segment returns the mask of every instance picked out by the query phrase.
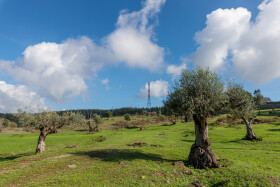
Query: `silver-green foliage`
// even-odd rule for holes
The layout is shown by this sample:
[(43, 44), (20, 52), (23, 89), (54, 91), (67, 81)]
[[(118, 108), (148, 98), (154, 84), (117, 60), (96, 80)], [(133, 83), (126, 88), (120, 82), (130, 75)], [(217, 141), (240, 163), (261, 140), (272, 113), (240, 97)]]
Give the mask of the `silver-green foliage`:
[(18, 115), (19, 122), (21, 126), (26, 126), (33, 127), (37, 129), (54, 129), (52, 130), (58, 129), (64, 126), (65, 125), (72, 125), (83, 124), (85, 123), (85, 119), (83, 115), (71, 112), (65, 112), (61, 115), (60, 115), (56, 112), (46, 110), (42, 110), (36, 113), (19, 110)]
[(228, 107), (229, 109), (231, 114), (237, 118), (246, 118), (244, 119), (252, 118), (254, 117), (254, 113), (255, 103), (252, 94), (244, 90), (242, 85), (233, 81), (229, 81), (228, 84), (226, 94), (227, 94), (229, 99), (228, 102)]
[(182, 73), (181, 79), (179, 80), (180, 84), (179, 88), (181, 91), (183, 108), (191, 115), (198, 115), (203, 118), (205, 118), (214, 113), (218, 111), (226, 105), (227, 97), (224, 91), (224, 84), (220, 77), (214, 72), (209, 70), (209, 68), (205, 68), (197, 67), (196, 69), (192, 70), (185, 69)]

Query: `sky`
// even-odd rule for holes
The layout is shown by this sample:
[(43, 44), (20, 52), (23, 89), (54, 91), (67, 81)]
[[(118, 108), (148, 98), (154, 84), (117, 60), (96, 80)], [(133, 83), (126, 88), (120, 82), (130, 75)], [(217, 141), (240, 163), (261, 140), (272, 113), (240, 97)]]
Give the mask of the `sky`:
[(244, 85), (245, 89), (251, 92), (260, 88), (263, 95), (275, 101), (280, 101), (280, 0), (210, 0), (103, 0), (0, 0), (0, 112), (16, 112), (18, 108), (37, 106), (46, 107), (56, 110), (75, 109), (108, 109), (126, 107), (147, 107), (148, 83), (150, 81), (152, 106), (162, 106), (162, 102), (174, 84), (174, 80), (179, 80), (182, 69), (187, 68), (191, 69), (197, 65), (209, 68), (219, 74), (224, 81), (233, 78)]

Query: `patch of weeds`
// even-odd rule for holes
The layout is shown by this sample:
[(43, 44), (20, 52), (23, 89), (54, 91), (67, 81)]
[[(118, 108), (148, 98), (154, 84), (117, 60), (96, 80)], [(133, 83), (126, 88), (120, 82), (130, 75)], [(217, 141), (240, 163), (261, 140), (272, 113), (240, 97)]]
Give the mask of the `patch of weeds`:
[(128, 145), (128, 146), (139, 147), (147, 146), (147, 143), (141, 142), (135, 142), (137, 143), (129, 144)]
[(104, 136), (97, 136), (99, 137), (94, 137), (92, 140), (95, 142), (102, 142), (106, 140), (106, 137)]

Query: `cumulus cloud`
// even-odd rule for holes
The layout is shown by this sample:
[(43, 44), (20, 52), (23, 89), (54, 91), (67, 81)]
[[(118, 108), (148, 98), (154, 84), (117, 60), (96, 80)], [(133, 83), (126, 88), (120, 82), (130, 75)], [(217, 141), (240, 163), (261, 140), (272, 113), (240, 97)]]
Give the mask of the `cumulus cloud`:
[(156, 15), (160, 10), (166, 0), (147, 0), (143, 5), (142, 10), (129, 13), (122, 11), (117, 22), (115, 31), (102, 39), (102, 43), (98, 45), (86, 36), (76, 39), (68, 39), (60, 43), (54, 43), (44, 42), (27, 47), (23, 53), (23, 57), (13, 61), (0, 61), (0, 70), (8, 73), (13, 76), (15, 80), (20, 82), (37, 92), (42, 96), (57, 102), (62, 102), (73, 96), (77, 96), (87, 90), (85, 79), (95, 77), (97, 73), (103, 66), (124, 63), (130, 67), (147, 69), (151, 71), (156, 71), (163, 66), (163, 62), (164, 50), (156, 44), (153, 38), (153, 28), (154, 24), (148, 22), (151, 20), (156, 19)]
[(44, 105), (44, 99), (40, 97), (37, 93), (30, 90), (25, 86), (23, 85), (17, 86), (9, 84), (3, 81), (0, 81), (0, 112), (6, 112), (13, 113), (17, 112), (18, 107), (19, 108), (27, 107), (35, 107), (39, 106), (43, 107)]
[(183, 63), (183, 64), (179, 66), (173, 65), (168, 65), (166, 72), (167, 74), (171, 74), (172, 75), (172, 79), (176, 79), (176, 77), (180, 76), (183, 70), (186, 69), (186, 64)]
[(262, 4), (258, 6), (259, 12), (255, 21), (251, 21), (251, 14), (246, 8), (228, 9), (218, 9), (207, 16), (206, 28), (196, 34), (195, 39), (198, 43), (200, 45), (195, 53), (194, 53), (184, 60), (193, 62), (196, 64), (204, 66), (208, 66), (213, 69), (218, 69), (225, 66), (231, 60), (234, 70), (247, 80), (257, 83), (266, 83), (276, 78), (280, 77), (280, 62), (279, 64), (280, 55), (279, 51), (280, 45), (280, 0), (265, 0)]
[[(161, 98), (162, 96), (166, 96), (168, 93), (168, 89), (169, 85), (167, 81), (159, 80), (155, 81), (150, 82), (150, 95), (153, 97)], [(147, 98), (148, 96), (148, 83), (146, 83), (145, 86), (145, 88), (141, 88), (139, 93), (138, 96), (138, 97), (143, 98)]]
[(97, 71), (103, 66), (107, 59), (103, 59), (110, 56), (105, 49), (97, 46), (87, 37), (82, 37), (76, 40), (70, 39), (65, 41), (60, 44), (43, 42), (42, 43), (27, 47), (23, 53), (24, 57), (15, 61), (0, 61), (0, 69), (9, 73), (18, 81), (26, 84), (33, 90), (39, 92), (42, 96), (47, 97), (55, 101), (60, 102), (64, 100), (63, 97), (80, 95), (79, 94), (87, 89), (84, 79), (95, 76)]
[(131, 67), (138, 67), (148, 69), (151, 71), (157, 71), (162, 67), (163, 63), (164, 49), (160, 47), (152, 41), (153, 31), (153, 24), (149, 24), (149, 19), (153, 18), (160, 10), (161, 6), (165, 3), (165, 0), (147, 0), (141, 10), (130, 13), (123, 12), (118, 19), (117, 25), (117, 29), (112, 33), (106, 39), (108, 47), (112, 52), (117, 60), (125, 63)]

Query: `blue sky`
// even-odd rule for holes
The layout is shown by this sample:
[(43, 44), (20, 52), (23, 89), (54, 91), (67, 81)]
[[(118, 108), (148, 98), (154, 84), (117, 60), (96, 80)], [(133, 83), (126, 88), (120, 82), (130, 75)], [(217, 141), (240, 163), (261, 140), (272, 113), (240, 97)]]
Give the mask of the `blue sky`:
[(224, 80), (234, 78), (244, 84), (245, 89), (251, 92), (259, 88), (265, 96), (275, 100), (280, 100), (279, 92), (280, 74), (279, 49), (280, 34), (279, 21), (280, 1), (276, 0), (265, 1), (259, 0), (252, 1), (238, 0), (197, 0), (193, 1), (177, 0), (104, 0), (100, 1), (94, 0), (0, 0), (0, 97), (0, 112), (15, 112), (16, 108), (33, 105), (46, 105), (56, 110), (65, 109), (95, 108), (106, 109), (125, 107), (147, 107), (147, 82), (151, 82), (152, 106), (161, 106), (167, 92), (172, 86), (174, 79), (178, 78), (181, 69), (185, 67), (191, 68), (195, 65), (207, 66), (216, 71)]

